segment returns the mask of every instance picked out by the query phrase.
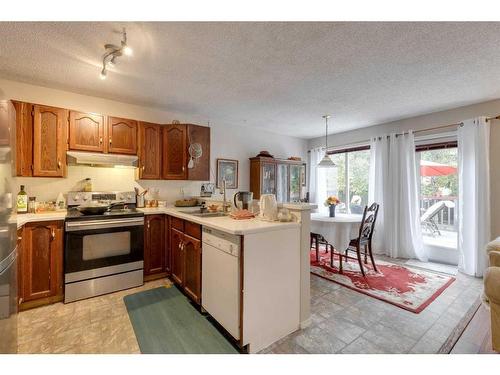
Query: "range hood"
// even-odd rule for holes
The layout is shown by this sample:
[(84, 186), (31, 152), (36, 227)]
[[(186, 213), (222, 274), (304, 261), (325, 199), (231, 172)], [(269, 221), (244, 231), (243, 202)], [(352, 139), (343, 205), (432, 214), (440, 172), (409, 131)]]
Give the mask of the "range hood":
[(87, 152), (83, 152), (67, 151), (67, 161), (68, 165), (86, 165), (106, 167), (122, 166), (125, 167), (138, 167), (138, 157), (131, 155), (125, 155), (107, 154)]

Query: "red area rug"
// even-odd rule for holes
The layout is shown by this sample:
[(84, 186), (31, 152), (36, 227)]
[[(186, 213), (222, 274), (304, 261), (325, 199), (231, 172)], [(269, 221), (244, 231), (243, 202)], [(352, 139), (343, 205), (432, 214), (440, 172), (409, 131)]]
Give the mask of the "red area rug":
[(413, 269), (400, 265), (376, 259), (378, 273), (374, 271), (370, 263), (364, 265), (366, 277), (362, 276), (357, 259), (351, 259), (346, 263), (343, 258), (343, 271), (341, 275), (338, 270), (339, 262), (337, 255), (334, 260), (334, 268), (330, 267), (330, 254), (325, 254), (323, 247), (320, 251), (320, 259), (317, 263), (315, 250), (311, 250), (310, 254), (311, 268), (311, 273), (334, 282), (351, 289), (386, 302), (415, 313), (420, 313), (448, 287), (456, 278), (427, 271)]

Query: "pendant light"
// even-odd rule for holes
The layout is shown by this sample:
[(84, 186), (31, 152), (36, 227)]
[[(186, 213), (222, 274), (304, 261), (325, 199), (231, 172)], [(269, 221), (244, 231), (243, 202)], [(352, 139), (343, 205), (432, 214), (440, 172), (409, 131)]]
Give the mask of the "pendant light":
[(328, 115), (323, 115), (325, 116), (321, 116), (325, 119), (326, 130), (325, 137), (325, 154), (321, 161), (317, 164), (318, 169), (319, 168), (329, 168), (336, 167), (336, 164), (333, 162), (328, 154), (328, 119), (332, 116)]

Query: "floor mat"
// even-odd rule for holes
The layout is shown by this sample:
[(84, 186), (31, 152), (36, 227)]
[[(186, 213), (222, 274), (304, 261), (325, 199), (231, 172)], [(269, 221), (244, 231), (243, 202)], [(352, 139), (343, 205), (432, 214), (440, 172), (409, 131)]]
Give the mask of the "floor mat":
[(237, 354), (238, 352), (226, 338), (199, 312), (192, 306), (187, 298), (176, 287), (161, 287), (129, 295), (124, 297), (124, 301), (142, 354), (168, 354)]
[(347, 262), (343, 260), (343, 272), (339, 274), (339, 259), (337, 254), (332, 268), (330, 264), (330, 253), (325, 253), (323, 246), (320, 250), (320, 260), (316, 261), (316, 251), (312, 250), (310, 254), (311, 268), (312, 273), (347, 287), (351, 289), (415, 313), (419, 313), (441, 294), (455, 279), (449, 276), (407, 267), (401, 265), (380, 260), (375, 261), (378, 271), (376, 273), (370, 263), (364, 265), (366, 276), (362, 276), (357, 259), (351, 259)]

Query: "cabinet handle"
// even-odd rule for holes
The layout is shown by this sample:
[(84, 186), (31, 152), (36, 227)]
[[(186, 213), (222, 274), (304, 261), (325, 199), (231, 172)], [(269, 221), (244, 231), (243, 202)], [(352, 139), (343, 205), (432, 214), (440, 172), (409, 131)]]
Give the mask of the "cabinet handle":
[(55, 231), (56, 230), (52, 229), (51, 234), (51, 240), (54, 240), (55, 238)]
[(182, 169), (183, 173), (185, 170), (185, 166), (183, 166)]
[(22, 239), (23, 238), (19, 236), (18, 235), (17, 240), (21, 241)]
[(150, 223), (148, 220), (147, 227), (149, 230), (150, 228)]
[(142, 169), (143, 172), (145, 170), (145, 166), (143, 164)]
[(104, 138), (100, 137), (99, 142), (101, 145), (103, 143), (103, 139)]
[(112, 143), (112, 139), (110, 137), (109, 142), (110, 146)]
[(61, 162), (59, 159), (57, 163), (59, 169), (61, 169)]

